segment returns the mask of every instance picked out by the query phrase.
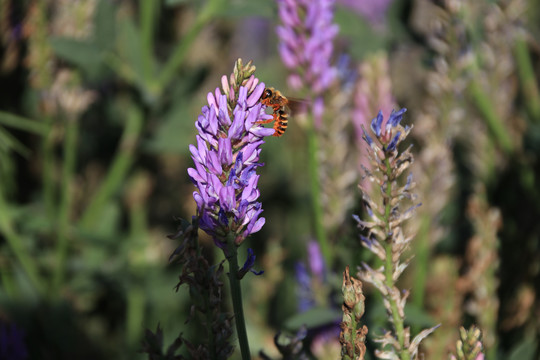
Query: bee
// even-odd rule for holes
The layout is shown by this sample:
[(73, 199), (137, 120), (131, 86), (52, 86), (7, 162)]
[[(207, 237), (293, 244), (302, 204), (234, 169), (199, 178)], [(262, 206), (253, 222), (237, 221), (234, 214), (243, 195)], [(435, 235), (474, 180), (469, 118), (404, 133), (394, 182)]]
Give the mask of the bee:
[(261, 103), (273, 109), (273, 119), (265, 120), (258, 122), (261, 124), (269, 123), (273, 121), (274, 123), (273, 127), (275, 131), (273, 136), (279, 137), (283, 135), (287, 129), (289, 116), (291, 111), (290, 107), (302, 102), (298, 100), (290, 100), (280, 93), (281, 92), (272, 88), (266, 88), (261, 96)]

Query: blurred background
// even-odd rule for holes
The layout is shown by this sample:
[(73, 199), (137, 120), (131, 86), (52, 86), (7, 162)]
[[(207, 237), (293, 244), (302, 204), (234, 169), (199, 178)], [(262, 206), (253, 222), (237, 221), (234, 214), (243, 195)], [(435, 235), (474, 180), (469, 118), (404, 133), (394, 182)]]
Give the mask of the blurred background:
[[(165, 237), (177, 230), (176, 217), (190, 219), (195, 213), (194, 188), (186, 172), (192, 164), (188, 146), (195, 141), (195, 122), (209, 92), (220, 86), (221, 76), (230, 74), (237, 58), (254, 62), (258, 79), (292, 97), (303, 97), (288, 89), (286, 69), (279, 56), (276, 26), (280, 23), (275, 2), (268, 0), (138, 0), (0, 0), (0, 359), (139, 359), (144, 328), (162, 327), (167, 345), (181, 332), (197, 341), (201, 334), (185, 323), (190, 310), (189, 295), (184, 287), (175, 292), (181, 265), (167, 262), (178, 243)], [(262, 151), (259, 183), (266, 225), (247, 241), (257, 255), (256, 269), (266, 270), (264, 276), (247, 276), (243, 282), (248, 330), (252, 350), (275, 354), (273, 335), (280, 330), (296, 331), (303, 322), (311, 329), (307, 340), (310, 354), (321, 359), (335, 358), (339, 351), (335, 330), (340, 318), (341, 274), (346, 264), (354, 268), (373, 257), (361, 248), (352, 214), (362, 214), (361, 195), (355, 184), (362, 181), (363, 146), (359, 129), (382, 109), (386, 117), (392, 108), (408, 107), (403, 123), (414, 126), (411, 137), (418, 208), (408, 231), (417, 234), (411, 254), (415, 256), (401, 287), (411, 290), (407, 318), (413, 329), (443, 324), (423, 345), (427, 359), (443, 359), (456, 341), (460, 324), (481, 326), (490, 359), (538, 359), (540, 334), (540, 162), (540, 100), (538, 90), (540, 67), (540, 2), (533, 0), (338, 0), (333, 18), (340, 30), (334, 44), (334, 61), (345, 80), (327, 94), (329, 113), (320, 135), (320, 171), (325, 232), (336, 253), (332, 264), (324, 264), (324, 272), (308, 261), (316, 253), (306, 157), (307, 141), (302, 118), (292, 117), (284, 137), (267, 139)], [(364, 320), (370, 329), (368, 348), (372, 353), (371, 335), (386, 326), (380, 296), (368, 287)], [(221, 258), (207, 235), (200, 233), (205, 251), (218, 262)], [(333, 331), (318, 331), (328, 325)]]

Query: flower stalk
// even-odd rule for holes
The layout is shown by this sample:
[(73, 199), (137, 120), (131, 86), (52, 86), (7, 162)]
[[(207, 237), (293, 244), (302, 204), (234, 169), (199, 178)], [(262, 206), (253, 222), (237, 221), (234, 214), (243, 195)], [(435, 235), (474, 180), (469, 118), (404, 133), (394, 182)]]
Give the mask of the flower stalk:
[(368, 331), (366, 325), (360, 326), (360, 320), (364, 313), (365, 309), (364, 301), (365, 299), (362, 289), (362, 282), (350, 276), (349, 269), (348, 265), (343, 274), (342, 292), (344, 299), (342, 307), (343, 313), (343, 318), (340, 324), (341, 331), (340, 336), (342, 360), (363, 360), (366, 352), (365, 342)]
[(385, 122), (381, 111), (371, 122), (371, 133), (369, 134), (363, 128), (363, 139), (368, 145), (368, 154), (372, 171), (364, 167), (367, 178), (378, 186), (380, 202), (372, 200), (370, 196), (371, 192), (365, 187), (369, 182), (363, 181), (360, 185), (370, 222), (354, 216), (360, 228), (369, 230), (367, 236), (360, 236), (363, 245), (377, 256), (383, 262), (381, 267), (374, 269), (364, 263), (358, 274), (362, 280), (375, 286), (381, 293), (393, 330), (375, 340), (382, 344), (382, 350), (377, 350), (376, 354), (379, 358), (409, 360), (418, 358), (418, 346), (423, 339), (437, 328), (435, 327), (421, 331), (411, 342), (410, 328), (404, 325), (404, 308), (409, 292), (400, 290), (396, 285), (398, 279), (409, 263), (408, 259), (402, 259), (410, 246), (413, 236), (404, 236), (402, 223), (413, 215), (414, 211), (419, 205), (415, 204), (402, 211), (403, 200), (414, 201), (415, 197), (411, 190), (415, 185), (409, 173), (404, 185), (398, 184), (401, 176), (414, 160), (409, 148), (402, 152), (398, 151), (398, 146), (407, 136), (412, 128), (400, 126), (400, 122), (406, 109), (393, 112)]
[(262, 127), (261, 123), (273, 116), (265, 114), (265, 106), (259, 101), (266, 85), (254, 77), (255, 67), (250, 63), (244, 64), (239, 58), (230, 77), (223, 76), (221, 80), (222, 87), (207, 95), (208, 105), (202, 108), (202, 113), (195, 124), (199, 132), (197, 136), (197, 145), (189, 145), (195, 167), (188, 169), (188, 173), (197, 189), (193, 194), (197, 207), (197, 216), (199, 227), (211, 236), (216, 246), (222, 249), (229, 264), (229, 281), (238, 337), (243, 359), (249, 359), (250, 355), (243, 310), (240, 281), (248, 271), (260, 274), (252, 270), (255, 259), (252, 249), (248, 249), (248, 257), (243, 267), (239, 270), (238, 261), (238, 248), (248, 236), (260, 230), (265, 223), (265, 219), (259, 216), (262, 212), (262, 204), (257, 201), (260, 194), (257, 185), (259, 177), (256, 173), (257, 167), (263, 166), (259, 162), (260, 147), (264, 142), (264, 137), (274, 135), (274, 129)]
[(250, 353), (245, 322), (243, 307), (241, 287), (239, 275), (239, 271), (237, 249), (238, 248), (235, 243), (235, 236), (230, 232), (227, 237), (227, 245), (228, 253), (227, 260), (229, 264), (229, 271), (228, 275), (232, 301), (238, 339), (243, 360), (250, 360)]

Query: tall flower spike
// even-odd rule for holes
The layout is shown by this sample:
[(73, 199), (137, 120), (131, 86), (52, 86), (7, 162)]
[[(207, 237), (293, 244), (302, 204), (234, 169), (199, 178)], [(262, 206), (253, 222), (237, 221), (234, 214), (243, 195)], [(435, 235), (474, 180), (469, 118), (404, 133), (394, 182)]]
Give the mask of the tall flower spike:
[(368, 229), (368, 236), (361, 236), (362, 245), (382, 260), (383, 265), (375, 270), (365, 263), (359, 273), (360, 280), (373, 284), (381, 293), (393, 330), (376, 340), (384, 350), (376, 350), (377, 357), (384, 359), (419, 359), (418, 348), (422, 339), (435, 330), (437, 326), (423, 331), (411, 340), (410, 328), (404, 326), (404, 308), (409, 292), (399, 290), (395, 284), (410, 261), (403, 258), (412, 240), (412, 236), (406, 236), (403, 232), (402, 223), (413, 215), (414, 211), (418, 205), (413, 205), (403, 209), (403, 200), (407, 199), (413, 201), (416, 197), (410, 192), (414, 185), (411, 174), (407, 176), (404, 184), (400, 184), (400, 176), (414, 160), (409, 148), (401, 153), (398, 147), (412, 129), (400, 124), (406, 109), (392, 112), (386, 122), (381, 112), (371, 121), (370, 132), (363, 129), (363, 137), (368, 146), (367, 152), (371, 165), (371, 170), (366, 170), (366, 175), (374, 184), (378, 185), (380, 203), (372, 200), (369, 191), (360, 184), (370, 221), (361, 220), (358, 216), (354, 216), (361, 229)]
[(208, 105), (203, 107), (195, 125), (199, 133), (196, 138), (197, 145), (189, 145), (195, 167), (188, 169), (188, 173), (197, 188), (193, 195), (197, 205), (200, 228), (212, 236), (216, 245), (225, 250), (227, 234), (234, 233), (236, 245), (240, 245), (247, 236), (260, 230), (266, 220), (259, 215), (263, 212), (261, 203), (257, 201), (259, 194), (257, 186), (259, 176), (256, 173), (256, 168), (263, 165), (259, 162), (260, 147), (264, 142), (264, 137), (274, 134), (274, 129), (263, 127), (257, 123), (270, 117), (264, 113), (265, 106), (258, 102), (266, 86), (253, 76), (254, 66), (249, 63), (245, 67), (239, 59), (229, 81), (225, 75), (222, 79), (223, 92), (218, 88), (207, 95)]
[(366, 352), (365, 340), (369, 329), (364, 325), (360, 326), (360, 320), (364, 313), (365, 309), (364, 302), (365, 298), (363, 294), (361, 281), (360, 281), (349, 275), (349, 266), (346, 266), (343, 276), (342, 291), (344, 299), (342, 307), (343, 313), (343, 318), (340, 324), (341, 331), (340, 338), (342, 359), (347, 360), (352, 359), (357, 360), (363, 360)]
[[(288, 80), (290, 87), (296, 90), (309, 87), (314, 94), (320, 94), (327, 89), (336, 76), (336, 69), (330, 66), (330, 59), (333, 53), (332, 39), (338, 34), (338, 26), (332, 23), (334, 0), (278, 0), (278, 11), (282, 24), (277, 29), (277, 33), (280, 40), (279, 49), (283, 62), (287, 68), (293, 71)], [(301, 68), (303, 76), (298, 75)]]

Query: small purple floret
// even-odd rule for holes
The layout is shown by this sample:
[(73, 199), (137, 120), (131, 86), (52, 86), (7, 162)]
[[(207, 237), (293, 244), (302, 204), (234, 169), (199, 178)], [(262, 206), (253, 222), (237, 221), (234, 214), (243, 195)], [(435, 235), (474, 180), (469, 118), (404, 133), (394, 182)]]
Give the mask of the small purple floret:
[(247, 250), (248, 255), (244, 264), (243, 267), (239, 270), (238, 275), (238, 276), (241, 280), (245, 275), (249, 271), (256, 275), (260, 275), (264, 273), (264, 270), (258, 271), (253, 270), (253, 267), (255, 263), (256, 257), (253, 250), (249, 247)]
[(383, 119), (383, 114), (380, 110), (376, 118), (372, 119), (371, 124), (371, 129), (376, 135), (378, 138), (381, 134), (381, 130)]

